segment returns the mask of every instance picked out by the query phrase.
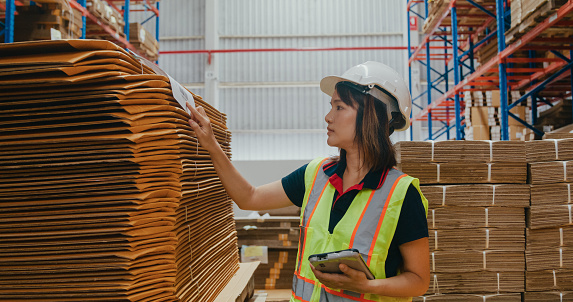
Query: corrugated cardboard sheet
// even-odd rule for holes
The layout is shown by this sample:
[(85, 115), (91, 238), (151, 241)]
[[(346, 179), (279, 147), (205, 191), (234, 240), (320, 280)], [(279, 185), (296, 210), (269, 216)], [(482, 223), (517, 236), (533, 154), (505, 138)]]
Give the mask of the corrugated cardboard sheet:
[[(218, 179), (206, 151), (200, 147), (187, 121), (189, 116), (174, 98), (168, 77), (154, 73), (150, 68), (114, 44), (106, 41), (69, 40), (6, 44), (0, 47), (0, 199), (0, 299), (16, 301), (212, 301), (238, 269), (237, 242), (231, 204)], [(211, 120), (219, 142), (230, 157), (230, 134), (226, 129), (224, 115), (194, 95), (194, 101), (205, 108)]]
[(527, 265), (526, 280), (526, 291), (556, 291), (552, 292), (535, 294), (530, 292), (525, 295), (525, 301), (567, 301), (572, 299), (571, 294), (563, 291), (573, 291), (573, 235), (573, 202), (571, 192), (573, 177), (572, 153), (573, 145), (573, 139), (550, 139), (539, 141), (534, 141), (526, 143), (531, 187), (531, 205), (527, 217), (527, 237), (526, 260)]
[[(402, 171), (420, 180), (422, 192), (429, 201), (428, 220), (430, 251), (431, 283), (424, 299), (441, 301), (520, 301), (524, 286), (525, 254), (525, 208), (529, 206), (530, 188), (526, 183), (527, 169), (524, 143), (520, 142), (466, 141), (442, 141), (438, 142), (398, 142), (396, 148)], [(418, 296), (415, 301), (424, 300)]]

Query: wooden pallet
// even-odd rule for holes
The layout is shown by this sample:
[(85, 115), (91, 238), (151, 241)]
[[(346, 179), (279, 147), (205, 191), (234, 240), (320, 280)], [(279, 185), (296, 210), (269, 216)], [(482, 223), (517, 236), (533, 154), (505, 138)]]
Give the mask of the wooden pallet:
[(509, 30), (505, 33), (506, 45), (511, 44), (531, 30), (533, 28), (543, 21), (551, 14), (561, 7), (562, 3), (562, 0), (544, 0), (542, 4), (538, 6), (537, 10), (527, 15), (527, 17), (523, 18), (520, 23)]
[(424, 33), (427, 33), (434, 27), (437, 22), (439, 17), (448, 9), (450, 1), (448, 0), (436, 0), (434, 2), (427, 19), (425, 21), (422, 29)]

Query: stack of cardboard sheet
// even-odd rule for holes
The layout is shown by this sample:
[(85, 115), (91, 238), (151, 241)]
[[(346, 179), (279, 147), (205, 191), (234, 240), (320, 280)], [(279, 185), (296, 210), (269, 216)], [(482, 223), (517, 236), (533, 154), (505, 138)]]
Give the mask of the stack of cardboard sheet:
[[(529, 200), (529, 185), (525, 184), (485, 184), (479, 185), (471, 184), (469, 185), (454, 185), (432, 186), (424, 186), (423, 191), (424, 195), (428, 200), (431, 208), (435, 208), (438, 206), (447, 206), (451, 205), (460, 206), (479, 206), (483, 207), (499, 205), (506, 207), (524, 207), (529, 204), (524, 202)], [(456, 204), (451, 204), (452, 199)]]
[[(430, 262), (433, 278), (428, 294), (446, 294), (453, 293), (462, 294), (500, 293), (522, 292), (524, 283), (525, 208), (529, 202), (529, 186), (500, 184), (496, 185), (476, 184), (472, 185), (422, 186), (422, 191), (429, 201), (428, 219), (430, 247)], [(503, 297), (518, 302), (513, 295)]]
[(396, 144), (398, 168), (406, 173), (414, 175), (424, 184), (460, 184), (483, 183), (526, 183), (527, 173), (525, 159), (525, 150), (523, 142), (512, 142), (502, 141), (498, 142), (486, 141), (469, 141), (413, 142), (403, 141)]
[[(247, 249), (253, 251), (257, 251), (256, 247), (263, 248), (268, 253), (264, 259), (254, 258), (251, 260), (258, 260), (262, 261), (255, 273), (255, 288), (260, 289), (290, 289), (292, 286), (292, 280), (295, 267), (299, 236), (299, 217), (288, 217), (272, 216), (264, 219), (242, 218), (236, 218), (236, 223), (239, 246), (243, 249)], [(242, 251), (241, 255), (245, 256), (245, 251)], [(250, 256), (257, 256), (252, 252)], [(248, 260), (243, 259), (242, 263)]]
[[(571, 188), (573, 179), (569, 170), (573, 169), (572, 139), (552, 139), (541, 141), (533, 141), (527, 143), (528, 158), (530, 170), (531, 192), (531, 205), (527, 221), (526, 274), (526, 288), (528, 292), (546, 291), (550, 293), (540, 294), (539, 297), (551, 296), (558, 292), (573, 291), (573, 285), (573, 227), (572, 212), (573, 204)], [(531, 301), (535, 301), (532, 297)]]
[(527, 161), (531, 163), (540, 162), (562, 161), (573, 160), (573, 139), (564, 138), (566, 139), (548, 139), (533, 141), (526, 144), (527, 156)]
[(560, 139), (573, 138), (573, 124), (569, 124), (560, 128), (558, 128), (549, 132), (545, 132), (544, 136), (543, 137), (544, 140), (556, 139)]
[(537, 162), (533, 162), (529, 164), (530, 178), (530, 183), (535, 185), (540, 184), (564, 183), (573, 182), (573, 160), (571, 161), (557, 161)]
[[(441, 142), (398, 142), (396, 148), (400, 165), (405, 173), (420, 179), (422, 192), (429, 201), (428, 220), (430, 247), (431, 282), (426, 299), (445, 300), (475, 299), (476, 296), (487, 301), (519, 301), (524, 290), (525, 250), (525, 208), (529, 206), (530, 188), (526, 183), (527, 167), (525, 159), (525, 147), (523, 142), (459, 141), (445, 141)], [(424, 168), (432, 165), (439, 166), (440, 172), (444, 174), (443, 167), (458, 167), (445, 176), (428, 177)], [(475, 173), (474, 167), (485, 167), (486, 175), (490, 174), (489, 180), (484, 182), (484, 176)], [(495, 165), (513, 168), (496, 175)], [(447, 183), (450, 185), (433, 185), (437, 183)]]
[(516, 302), (521, 301), (521, 294), (517, 293), (518, 294), (485, 294), (481, 295), (475, 294), (452, 294), (446, 295), (438, 294), (429, 296), (419, 297), (414, 297), (413, 301), (417, 302), (432, 301), (453, 301), (482, 302)]
[(573, 292), (559, 292), (525, 292), (523, 301), (528, 302), (538, 302), (557, 301), (561, 302), (562, 301), (573, 301)]
[[(206, 151), (198, 146), (194, 133), (188, 125), (189, 116), (173, 96), (169, 78), (155, 73), (152, 69), (117, 46), (107, 41), (64, 40), (7, 44), (0, 46), (0, 164), (0, 292), (0, 300), (9, 301), (212, 301), (238, 269), (237, 243), (231, 204), (218, 179)], [(230, 157), (230, 136), (225, 126), (225, 116), (188, 92), (189, 101), (205, 106), (219, 142)]]

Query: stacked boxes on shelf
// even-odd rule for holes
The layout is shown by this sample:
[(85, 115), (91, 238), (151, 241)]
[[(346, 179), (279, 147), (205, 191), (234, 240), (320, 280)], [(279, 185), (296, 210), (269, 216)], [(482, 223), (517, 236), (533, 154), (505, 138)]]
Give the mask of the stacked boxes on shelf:
[[(499, 90), (494, 90), (490, 91), (464, 91), (466, 130), (466, 139), (471, 140), (490, 140), (499, 141), (501, 138), (501, 126), (500, 97)], [(509, 116), (508, 120), (510, 140), (529, 140), (533, 139), (531, 131), (513, 118)], [(523, 106), (516, 106), (509, 111), (524, 121), (530, 122), (531, 120), (529, 107)], [(517, 101), (522, 95), (517, 91), (512, 91), (511, 98), (512, 102)]]
[[(125, 38), (124, 28), (125, 24), (122, 13), (111, 6), (104, 0), (86, 0), (86, 6), (89, 12), (105, 25), (106, 25), (116, 32), (118, 36)], [(115, 38), (117, 37), (112, 37), (97, 24), (90, 20), (87, 20), (87, 28), (86, 37), (93, 39), (108, 39)]]
[(45, 40), (58, 39), (76, 39), (81, 37), (82, 33), (82, 12), (71, 6), (67, 0), (37, 0), (34, 5), (26, 6), (18, 6), (18, 13), (15, 17), (15, 28), (14, 37), (15, 41)]
[(573, 204), (571, 187), (573, 183), (573, 139), (560, 139), (556, 140), (548, 140), (534, 141), (526, 143), (529, 166), (531, 189), (531, 205), (527, 221), (526, 274), (526, 290), (525, 301), (570, 301), (573, 297), (573, 233)]
[(295, 268), (299, 236), (300, 217), (278, 216), (264, 217), (266, 218), (243, 218), (237, 217), (235, 222), (237, 230), (238, 242), (241, 252), (243, 262), (255, 260), (262, 260), (255, 273), (255, 287), (258, 289), (290, 289), (292, 286), (292, 279)]
[(499, 119), (498, 110), (500, 102), (499, 91), (488, 91), (484, 93), (483, 91), (464, 91), (464, 99), (466, 108), (465, 112), (466, 128), (466, 139), (473, 140), (490, 140), (490, 127), (499, 124)]
[(524, 34), (528, 29), (537, 25), (540, 20), (554, 12), (567, 2), (567, 0), (512, 0), (510, 5), (511, 13), (511, 25), (510, 29), (506, 34), (506, 45), (512, 42), (517, 38)]
[(142, 24), (138, 23), (130, 23), (130, 42), (135, 48), (139, 50), (148, 58), (153, 61), (158, 60), (159, 48), (159, 43), (151, 33), (144, 28)]
[(416, 301), (474, 300), (479, 301), (521, 301), (521, 294), (524, 290), (525, 251), (525, 209), (529, 204), (529, 187), (526, 183), (527, 171), (524, 142), (460, 141), (443, 141), (439, 142), (400, 142), (396, 144), (399, 166), (403, 172), (420, 179), (422, 191), (429, 201), (428, 220), (430, 244), (431, 283), (426, 297), (416, 297)]

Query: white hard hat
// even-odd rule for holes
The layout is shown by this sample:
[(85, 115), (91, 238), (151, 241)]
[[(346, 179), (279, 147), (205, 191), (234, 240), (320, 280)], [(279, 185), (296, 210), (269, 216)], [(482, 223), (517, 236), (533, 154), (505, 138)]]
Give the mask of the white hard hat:
[(388, 120), (392, 121), (393, 117), (392, 112), (396, 114), (400, 114), (402, 118), (398, 121), (394, 118), (393, 126), (395, 131), (402, 131), (407, 130), (410, 124), (411, 100), (411, 96), (407, 85), (400, 75), (392, 68), (382, 63), (369, 61), (350, 68), (340, 76), (328, 76), (322, 79), (320, 83), (320, 87), (323, 92), (330, 96), (334, 94), (336, 84), (340, 82), (350, 82), (359, 85), (361, 92), (371, 95), (386, 104), (388, 111)]

